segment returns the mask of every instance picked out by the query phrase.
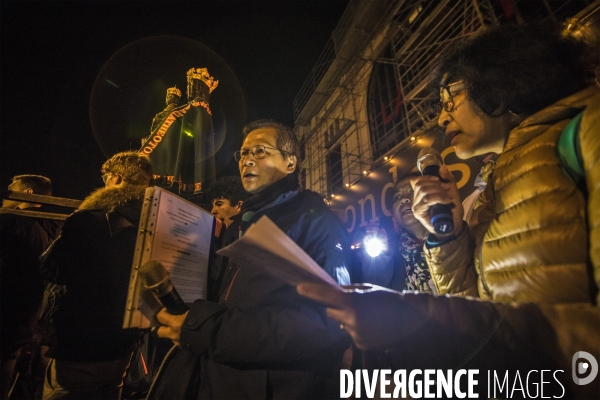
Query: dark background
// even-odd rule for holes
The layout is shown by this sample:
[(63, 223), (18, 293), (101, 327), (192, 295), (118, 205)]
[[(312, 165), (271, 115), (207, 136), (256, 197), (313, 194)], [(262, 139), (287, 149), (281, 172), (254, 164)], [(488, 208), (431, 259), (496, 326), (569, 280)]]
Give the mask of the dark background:
[(236, 173), (237, 166), (230, 156), (241, 145), (241, 127), (247, 122), (261, 118), (271, 118), (293, 126), (293, 100), (316, 62), (347, 4), (347, 0), (291, 1), (117, 1), (2, 1), (0, 5), (0, 108), (0, 185), (5, 189), (13, 175), (29, 173), (46, 175), (52, 179), (56, 196), (82, 199), (94, 189), (101, 186), (100, 165), (115, 152), (140, 148), (140, 139), (148, 134), (153, 116), (164, 108), (166, 88), (175, 85), (183, 91), (182, 104), (185, 100), (186, 71), (193, 67), (206, 67), (220, 84), (210, 97), (217, 139), (222, 145), (216, 159), (218, 176)]

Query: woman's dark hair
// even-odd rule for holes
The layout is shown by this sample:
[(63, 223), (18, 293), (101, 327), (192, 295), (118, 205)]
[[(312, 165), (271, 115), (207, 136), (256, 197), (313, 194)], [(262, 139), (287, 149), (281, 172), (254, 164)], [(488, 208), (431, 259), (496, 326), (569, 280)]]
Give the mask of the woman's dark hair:
[(488, 115), (501, 115), (508, 111), (518, 114), (530, 115), (565, 97), (585, 88), (594, 81), (594, 66), (586, 60), (589, 50), (584, 43), (573, 38), (563, 36), (557, 27), (535, 27), (511, 25), (505, 25), (498, 27), (490, 28), (475, 36), (458, 43), (449, 54), (442, 56), (432, 79), (437, 87), (461, 80), (465, 83), (469, 97)]

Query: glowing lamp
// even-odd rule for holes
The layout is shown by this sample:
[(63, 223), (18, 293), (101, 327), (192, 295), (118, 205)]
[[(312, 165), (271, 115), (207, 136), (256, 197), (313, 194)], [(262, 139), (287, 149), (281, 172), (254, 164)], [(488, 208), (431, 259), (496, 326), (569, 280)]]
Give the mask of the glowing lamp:
[(384, 249), (384, 244), (381, 240), (376, 237), (370, 236), (371, 237), (366, 237), (364, 240), (365, 249), (368, 254), (372, 257), (376, 257), (379, 256)]

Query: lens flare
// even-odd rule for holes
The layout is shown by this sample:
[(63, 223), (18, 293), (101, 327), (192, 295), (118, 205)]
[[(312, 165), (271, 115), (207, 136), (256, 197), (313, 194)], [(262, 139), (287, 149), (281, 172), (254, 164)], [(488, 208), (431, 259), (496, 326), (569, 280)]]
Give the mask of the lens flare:
[(366, 252), (373, 258), (379, 256), (384, 249), (384, 243), (378, 238), (374, 236), (369, 236), (364, 239), (363, 244), (364, 242)]
[[(174, 36), (155, 36), (141, 39), (128, 44), (113, 54), (106, 62), (96, 77), (89, 103), (90, 123), (97, 142), (100, 148), (107, 157), (119, 151), (140, 148), (143, 139), (150, 135), (151, 124), (154, 116), (165, 108), (165, 94), (168, 88), (174, 87), (185, 89), (187, 80), (186, 73), (190, 68), (207, 68), (211, 75), (219, 80), (219, 85), (210, 95), (214, 135), (214, 151), (206, 157), (215, 157), (217, 165), (224, 166), (229, 161), (228, 157), (241, 143), (241, 131), (246, 119), (246, 107), (243, 90), (235, 73), (222, 57), (200, 42), (186, 38)], [(184, 93), (178, 105), (183, 105), (189, 100)]]

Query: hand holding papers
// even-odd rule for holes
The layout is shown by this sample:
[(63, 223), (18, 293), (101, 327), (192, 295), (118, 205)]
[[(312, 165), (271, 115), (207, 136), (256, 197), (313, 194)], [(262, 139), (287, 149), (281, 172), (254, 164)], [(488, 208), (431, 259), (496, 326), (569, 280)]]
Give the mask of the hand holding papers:
[(341, 290), (341, 288), (334, 279), (323, 270), (313, 259), (265, 215), (248, 228), (242, 238), (217, 252), (218, 254), (228, 257), (231, 261), (244, 267), (259, 268), (269, 275), (277, 277), (294, 286), (302, 282), (324, 283)]

